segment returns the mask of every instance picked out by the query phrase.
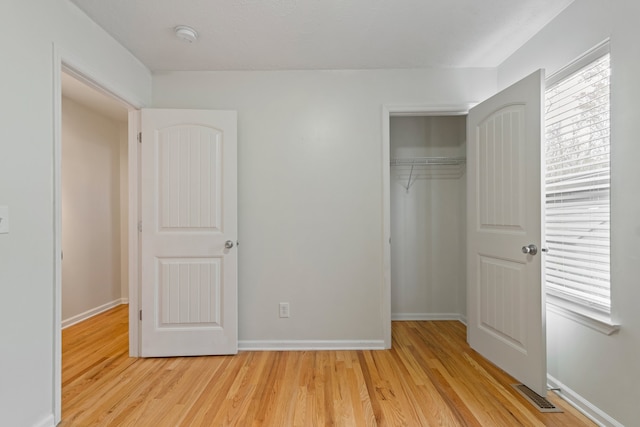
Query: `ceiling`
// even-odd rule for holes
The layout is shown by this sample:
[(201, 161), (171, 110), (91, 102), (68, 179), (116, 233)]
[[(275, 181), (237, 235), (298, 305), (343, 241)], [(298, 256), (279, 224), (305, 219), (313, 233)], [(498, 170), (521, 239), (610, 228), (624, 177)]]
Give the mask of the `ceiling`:
[[(554, 17), (570, 4), (571, 0), (183, 0), (71, 0), (153, 71), (192, 70), (370, 69), (387, 68), (474, 67), (496, 67)], [(176, 25), (189, 25), (199, 32), (199, 40), (190, 44), (176, 38), (173, 30)]]

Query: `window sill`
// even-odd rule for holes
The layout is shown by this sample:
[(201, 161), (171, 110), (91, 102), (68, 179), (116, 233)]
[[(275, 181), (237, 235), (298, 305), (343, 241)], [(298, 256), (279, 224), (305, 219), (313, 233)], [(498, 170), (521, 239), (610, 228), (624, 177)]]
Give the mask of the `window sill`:
[(620, 329), (620, 325), (613, 322), (611, 318), (601, 313), (552, 295), (547, 295), (547, 310), (554, 313), (574, 321), (601, 333), (608, 335), (612, 335)]

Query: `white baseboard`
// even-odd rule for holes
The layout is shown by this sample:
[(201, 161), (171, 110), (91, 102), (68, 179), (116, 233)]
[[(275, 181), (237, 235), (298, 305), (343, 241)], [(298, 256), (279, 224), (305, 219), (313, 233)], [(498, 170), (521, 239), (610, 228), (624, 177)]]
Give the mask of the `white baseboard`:
[(66, 319), (62, 320), (61, 325), (63, 329), (88, 319), (94, 316), (110, 309), (119, 305), (128, 303), (128, 299), (124, 298), (121, 298), (107, 303)]
[(33, 427), (55, 427), (54, 416), (53, 414), (49, 414), (41, 420), (34, 424)]
[(548, 374), (546, 378), (551, 389), (556, 388), (561, 390), (555, 392), (556, 394), (569, 403), (586, 416), (600, 426), (605, 427), (624, 427), (623, 425), (604, 412), (558, 380), (552, 376)]
[[(321, 340), (317, 341), (309, 340), (243, 340), (238, 343), (239, 350), (252, 351), (278, 351), (327, 350), (384, 350), (384, 340)], [(466, 316), (456, 313), (437, 313), (433, 314), (421, 313), (397, 313), (392, 315), (392, 321), (427, 321), (450, 320), (459, 321), (466, 324)]]
[(393, 321), (433, 321), (452, 320), (456, 320), (465, 323), (466, 317), (458, 313), (392, 313), (391, 317)]
[(292, 351), (315, 350), (384, 350), (384, 340), (320, 340), (316, 341), (310, 340), (243, 340), (238, 343), (239, 350), (252, 351)]

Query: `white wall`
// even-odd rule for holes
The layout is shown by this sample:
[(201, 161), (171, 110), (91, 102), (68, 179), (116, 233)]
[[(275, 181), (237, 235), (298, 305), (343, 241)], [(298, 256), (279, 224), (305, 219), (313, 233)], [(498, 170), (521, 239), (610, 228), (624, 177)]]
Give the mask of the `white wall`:
[(54, 106), (59, 100), (54, 100), (54, 48), (71, 58), (134, 102), (146, 103), (150, 97), (150, 74), (136, 59), (66, 0), (3, 0), (0, 4), (0, 15), (6, 18), (0, 28), (0, 51), (3, 55), (0, 77), (0, 205), (9, 205), (10, 233), (0, 235), (0, 390), (0, 412), (3, 425), (19, 427), (53, 423), (54, 363), (54, 259), (53, 187), (54, 141)]
[[(461, 246), (466, 225), (465, 181), (464, 166), (455, 169), (455, 175), (442, 175), (445, 170), (451, 171), (452, 167), (428, 166), (414, 166), (412, 174), (409, 166), (392, 166), (391, 171), (391, 280), (392, 318), (411, 320), (457, 318), (465, 316), (466, 302), (461, 304), (460, 296), (466, 287), (465, 262), (466, 247)], [(414, 116), (410, 117), (392, 117), (390, 125), (391, 158), (438, 157), (466, 157), (466, 116)], [(412, 183), (407, 190), (409, 174), (412, 178)]]
[(503, 87), (538, 68), (546, 68), (548, 74), (553, 73), (607, 37), (611, 38), (612, 81), (611, 158), (612, 175), (611, 216), (612, 309), (614, 318), (622, 324), (620, 332), (611, 336), (601, 334), (554, 313), (548, 314), (548, 368), (551, 375), (623, 425), (638, 425), (638, 403), (640, 399), (640, 311), (638, 307), (640, 300), (640, 256), (637, 249), (640, 245), (640, 147), (638, 140), (640, 133), (640, 108), (638, 102), (640, 98), (640, 44), (640, 26), (636, 23), (640, 13), (640, 3), (634, 0), (583, 0), (575, 2), (541, 32), (503, 63), (499, 68), (499, 85)]
[[(383, 340), (381, 296), (383, 283), (382, 266), (382, 105), (387, 104), (417, 104), (450, 105), (482, 100), (495, 91), (495, 70), (476, 69), (472, 70), (397, 70), (256, 72), (180, 72), (154, 75), (154, 107), (232, 109), (239, 112), (239, 339), (243, 341), (322, 340)], [(291, 302), (290, 319), (279, 319), (277, 307), (280, 301)]]
[[(109, 304), (118, 304), (121, 298), (121, 229), (127, 227), (121, 227), (121, 196), (120, 169), (121, 135), (123, 127), (126, 135), (126, 124), (116, 122), (93, 111), (64, 96), (62, 106), (62, 245), (65, 256), (62, 265), (62, 320), (70, 319)], [(126, 180), (124, 191), (127, 195)]]

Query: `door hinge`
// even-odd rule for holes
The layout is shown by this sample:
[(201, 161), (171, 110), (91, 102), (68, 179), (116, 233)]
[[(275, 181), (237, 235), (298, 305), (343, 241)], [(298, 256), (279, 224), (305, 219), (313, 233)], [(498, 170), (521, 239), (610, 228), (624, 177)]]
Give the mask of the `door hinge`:
[(142, 310), (139, 310), (139, 320), (142, 321)]
[(140, 232), (141, 234), (142, 230), (142, 221), (139, 221), (138, 224), (138, 232)]
[(137, 135), (137, 140), (140, 144), (142, 141), (142, 134), (140, 131)]

